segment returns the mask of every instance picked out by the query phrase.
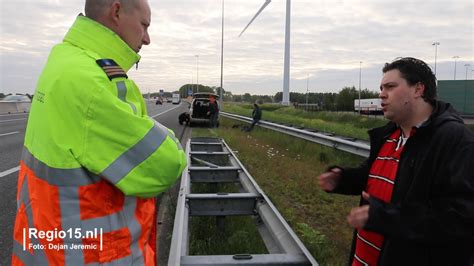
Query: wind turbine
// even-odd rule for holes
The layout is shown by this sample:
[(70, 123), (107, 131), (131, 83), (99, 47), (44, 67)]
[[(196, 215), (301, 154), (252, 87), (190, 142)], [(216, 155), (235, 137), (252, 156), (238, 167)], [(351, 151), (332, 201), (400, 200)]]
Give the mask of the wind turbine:
[[(282, 105), (289, 105), (289, 81), (290, 49), (290, 29), (291, 7), (291, 0), (286, 0), (286, 13), (285, 36), (285, 42), (284, 65), (283, 89)], [(239, 38), (255, 19), (272, 0), (266, 0), (262, 6), (239, 35)]]

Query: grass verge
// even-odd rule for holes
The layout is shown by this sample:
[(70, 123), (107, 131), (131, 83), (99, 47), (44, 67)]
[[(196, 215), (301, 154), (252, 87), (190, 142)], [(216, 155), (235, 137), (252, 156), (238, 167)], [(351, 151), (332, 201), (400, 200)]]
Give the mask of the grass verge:
[[(353, 197), (329, 194), (321, 190), (316, 183), (316, 177), (330, 165), (338, 164), (348, 166), (354, 166), (360, 163), (363, 158), (309, 142), (258, 127), (249, 133), (231, 127), (239, 122), (233, 120), (222, 118), (220, 129), (193, 128), (193, 136), (222, 137), (237, 154), (238, 158), (245, 166), (262, 189), (272, 201), (318, 262), (323, 265), (346, 265), (352, 236), (352, 229), (346, 224), (346, 217), (352, 207), (358, 205), (358, 197)], [(198, 247), (198, 251), (190, 251), (200, 253), (202, 247), (210, 252), (219, 248), (224, 243), (212, 240), (207, 236), (216, 230), (212, 228), (212, 222), (204, 221), (197, 229), (193, 228), (191, 235), (198, 236), (200, 231), (207, 232), (201, 236), (208, 240), (197, 239), (192, 238), (190, 242), (191, 248)], [(248, 234), (239, 232), (245, 227), (250, 226), (242, 222), (238, 222), (233, 225), (237, 235), (232, 234), (227, 235), (227, 239)], [(256, 254), (253, 248), (260, 248), (252, 243), (248, 253)]]
[[(300, 109), (296, 109), (292, 106), (284, 107), (280, 105), (268, 104), (261, 105), (262, 111), (262, 119), (270, 121), (287, 123), (296, 126), (315, 129), (326, 132), (334, 133), (338, 135), (368, 140), (367, 130), (375, 127), (384, 126), (388, 121), (379, 117), (368, 116), (345, 112), (308, 112)], [(234, 104), (226, 103), (224, 107), (224, 111), (234, 113), (245, 116), (251, 116), (252, 110), (252, 105), (246, 104)]]

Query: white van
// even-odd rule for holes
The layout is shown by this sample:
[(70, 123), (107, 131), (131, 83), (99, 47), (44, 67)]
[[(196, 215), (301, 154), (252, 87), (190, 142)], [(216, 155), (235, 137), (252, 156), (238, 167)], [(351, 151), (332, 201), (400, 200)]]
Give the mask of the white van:
[(173, 93), (172, 96), (172, 104), (180, 104), (181, 98), (180, 99), (180, 94), (178, 93)]

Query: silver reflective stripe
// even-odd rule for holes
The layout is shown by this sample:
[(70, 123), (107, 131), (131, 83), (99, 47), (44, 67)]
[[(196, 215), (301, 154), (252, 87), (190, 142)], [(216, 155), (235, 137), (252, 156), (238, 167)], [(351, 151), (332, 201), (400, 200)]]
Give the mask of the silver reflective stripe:
[[(81, 228), (80, 210), (79, 197), (79, 191), (78, 187), (59, 187), (59, 195), (61, 215), (62, 229), (64, 231), (72, 230), (72, 232), (75, 232), (76, 228)], [(80, 265), (84, 264), (84, 255), (82, 249), (65, 249), (64, 252), (66, 265)], [(82, 244), (82, 238), (75, 238), (74, 235), (66, 234), (66, 236), (63, 240), (65, 245), (71, 246), (71, 243), (78, 244)]]
[[(144, 265), (144, 258), (140, 249), (138, 241), (141, 234), (141, 227), (135, 215), (137, 200), (135, 197), (125, 197), (123, 209), (116, 213), (98, 218), (80, 220), (79, 200), (78, 189), (73, 187), (64, 187), (59, 189), (62, 226), (62, 230), (66, 231), (71, 228), (74, 233), (76, 228), (81, 228), (82, 233), (96, 229), (102, 228), (104, 233), (112, 232), (123, 228), (127, 228), (131, 235), (131, 244), (130, 248), (132, 255), (110, 262), (111, 265)], [(65, 259), (66, 265), (82, 265), (84, 260), (83, 250), (74, 250), (65, 250)], [(82, 239), (74, 238), (70, 239), (68, 234), (64, 241), (67, 246), (71, 243), (82, 244)]]
[[(28, 228), (34, 228), (33, 213), (32, 213), (30, 197), (28, 187), (28, 179), (25, 173), (20, 193), (19, 201), (18, 205), (23, 203), (25, 207), (25, 211), (27, 215), (28, 223)], [(48, 263), (44, 250), (40, 249), (34, 249), (33, 263), (30, 265), (48, 265)], [(31, 238), (30, 241), (34, 244), (39, 245), (39, 240), (35, 238)], [(28, 252), (22, 250), (23, 247), (20, 247), (23, 252)], [(31, 264), (26, 264), (29, 265)]]
[(129, 104), (126, 100), (127, 88), (124, 81), (119, 81), (116, 83), (118, 95), (118, 98), (124, 102), (128, 103), (131, 107), (135, 115), (136, 113), (137, 115), (137, 110), (134, 104), (130, 103)]
[(125, 220), (124, 216), (129, 214), (123, 214), (127, 211), (123, 210), (118, 212), (105, 216), (82, 220), (82, 228), (84, 232), (89, 231), (93, 231), (96, 229), (102, 228), (104, 233), (118, 230), (127, 226), (126, 220)]
[(129, 231), (131, 235), (132, 242), (130, 247), (132, 254), (131, 262), (127, 265), (144, 265), (144, 258), (139, 247), (139, 238), (141, 234), (141, 227), (137, 220), (135, 215), (135, 211), (137, 204), (137, 197), (126, 197), (124, 204), (123, 215), (127, 222)]
[(148, 158), (152, 154), (157, 150), (167, 137), (167, 131), (164, 131), (159, 125), (158, 127), (156, 123), (141, 140), (136, 144), (128, 150), (121, 155), (104, 170), (100, 175), (107, 179), (114, 184), (116, 184), (137, 166)]
[(102, 228), (103, 229), (103, 233), (105, 233), (118, 230), (126, 226), (122, 215), (121, 212), (117, 212), (112, 214), (105, 216), (98, 217), (84, 220), (82, 220), (82, 228), (84, 232), (89, 231), (95, 231), (93, 230), (98, 229)]
[(126, 97), (127, 89), (124, 81), (120, 81), (116, 83), (118, 94), (118, 98), (123, 101), (126, 102)]
[[(144, 265), (144, 258), (140, 249), (138, 241), (141, 235), (141, 227), (135, 215), (137, 200), (135, 197), (125, 197), (124, 205), (122, 210), (116, 213), (109, 215), (91, 219), (81, 220), (80, 215), (79, 187), (75, 184), (71, 186), (65, 186), (64, 185), (58, 187), (61, 216), (61, 226), (63, 231), (68, 231), (70, 228), (73, 233), (71, 239), (68, 233), (63, 240), (65, 245), (70, 246), (72, 243), (82, 245), (82, 239), (74, 237), (75, 228), (80, 228), (82, 233), (96, 229), (103, 228), (103, 233), (111, 232), (123, 228), (127, 228), (131, 235), (131, 255), (108, 263), (106, 265)], [(15, 255), (19, 258), (27, 265), (49, 265), (43, 250), (36, 249), (34, 257), (27, 251), (23, 251), (23, 247), (17, 242), (14, 246)], [(28, 177), (25, 175), (20, 194), (17, 209), (22, 202), (25, 206), (29, 229), (34, 227), (33, 216), (29, 194), (28, 185)], [(82, 249), (64, 249), (65, 265), (84, 265), (84, 255)], [(32, 244), (39, 244), (38, 239), (31, 238)], [(28, 153), (34, 162), (42, 163), (35, 159)]]
[(168, 133), (168, 135), (176, 144), (178, 148), (178, 150), (183, 150), (182, 146), (180, 142), (175, 136), (174, 134), (167, 129)]
[(25, 265), (34, 265), (34, 256), (27, 250), (23, 250), (23, 245), (14, 240), (13, 243), (13, 251), (14, 255), (20, 259)]
[(133, 103), (129, 103), (135, 115), (136, 113), (137, 115), (137, 109)]
[(97, 183), (102, 179), (100, 177), (91, 173), (84, 168), (78, 168), (66, 169), (56, 168), (50, 167), (41, 161), (35, 158), (29, 151), (26, 147), (23, 147), (22, 159), (29, 169), (30, 168), (35, 174), (35, 176), (47, 182), (51, 185), (62, 187), (63, 186), (82, 186)]

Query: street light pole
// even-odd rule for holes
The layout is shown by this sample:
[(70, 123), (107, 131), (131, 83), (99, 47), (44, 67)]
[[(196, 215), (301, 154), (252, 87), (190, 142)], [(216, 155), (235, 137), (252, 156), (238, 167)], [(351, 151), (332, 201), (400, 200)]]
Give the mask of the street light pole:
[(361, 67), (362, 61), (360, 61), (359, 76), (359, 104), (358, 102), (359, 116), (361, 113)]
[(437, 46), (441, 44), (438, 42), (434, 42), (431, 44), (435, 46), (435, 60), (434, 71), (435, 73), (434, 73), (436, 77), (436, 70), (437, 56)]
[(199, 55), (195, 55), (197, 59), (197, 75), (196, 88), (197, 86), (196, 92), (199, 92), (199, 81), (198, 83), (199, 77)]
[(220, 86), (220, 91), (219, 95), (220, 99), (220, 107), (222, 110), (223, 94), (223, 59), (224, 41), (223, 43), (224, 37), (224, 0), (222, 0), (222, 18), (221, 37), (221, 67)]
[(456, 80), (456, 67), (457, 59), (461, 57), (458, 56), (454, 56), (451, 58), (453, 58), (455, 63), (454, 66), (454, 80)]
[(470, 65), (471, 64), (466, 64), (464, 65), (466, 68), (466, 74), (465, 78), (467, 81), (468, 77), (468, 69)]
[(308, 110), (308, 99), (309, 85), (309, 73), (307, 76), (307, 84), (306, 99), (306, 110)]

